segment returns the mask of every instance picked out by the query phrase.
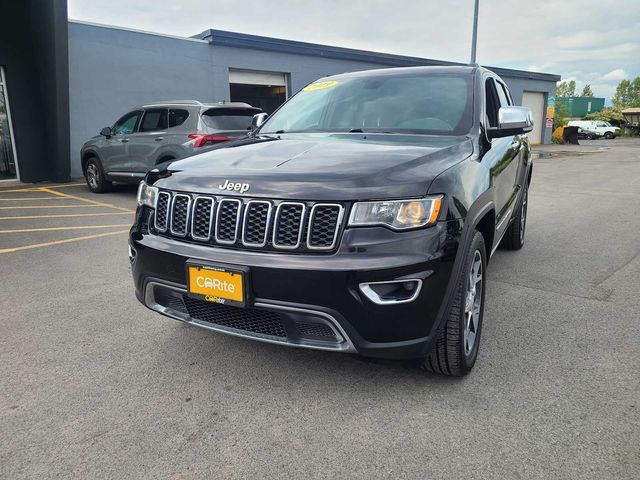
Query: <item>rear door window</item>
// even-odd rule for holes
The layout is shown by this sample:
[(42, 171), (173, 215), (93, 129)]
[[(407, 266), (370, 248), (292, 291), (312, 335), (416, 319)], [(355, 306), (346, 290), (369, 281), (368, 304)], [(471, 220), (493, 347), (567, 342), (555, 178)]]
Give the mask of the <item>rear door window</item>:
[(189, 111), (182, 109), (169, 109), (169, 128), (175, 127), (180, 125), (184, 123), (189, 115)]
[(208, 127), (219, 130), (250, 130), (253, 116), (261, 112), (261, 110), (256, 108), (214, 108), (203, 112), (202, 117), (203, 121)]
[(167, 115), (168, 111), (165, 107), (164, 109), (150, 109), (145, 111), (139, 131), (142, 132), (149, 132), (165, 130), (168, 125)]

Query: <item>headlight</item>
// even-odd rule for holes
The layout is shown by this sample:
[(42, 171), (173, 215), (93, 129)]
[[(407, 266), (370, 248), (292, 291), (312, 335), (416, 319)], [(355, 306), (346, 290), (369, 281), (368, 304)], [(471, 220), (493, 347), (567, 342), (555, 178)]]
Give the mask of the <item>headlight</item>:
[(422, 227), (436, 222), (439, 214), (443, 196), (434, 196), (421, 199), (366, 202), (358, 202), (353, 207), (349, 221), (349, 226), (383, 225), (400, 230)]
[(143, 180), (139, 186), (137, 196), (137, 201), (140, 206), (144, 205), (155, 209), (156, 200), (158, 189), (155, 187), (147, 185)]

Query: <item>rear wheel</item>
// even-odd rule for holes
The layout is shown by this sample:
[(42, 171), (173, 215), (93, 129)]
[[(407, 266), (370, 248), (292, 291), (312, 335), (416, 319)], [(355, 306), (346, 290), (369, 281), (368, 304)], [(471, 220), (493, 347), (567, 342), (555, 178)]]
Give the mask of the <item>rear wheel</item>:
[(526, 184), (523, 188), (521, 201), (518, 212), (514, 217), (511, 224), (507, 230), (500, 245), (505, 249), (514, 250), (518, 250), (524, 245), (526, 225), (528, 201), (528, 187)]
[(106, 180), (106, 178), (100, 162), (96, 157), (92, 157), (87, 160), (85, 168), (85, 179), (90, 190), (95, 193), (104, 193), (109, 191), (112, 186), (112, 182)]
[(452, 306), (449, 312), (443, 328), (439, 333), (435, 346), (424, 361), (422, 366), (426, 370), (449, 376), (462, 376), (467, 374), (473, 367), (477, 358), (484, 311), (486, 258), (486, 253), (484, 239), (480, 232), (476, 231), (465, 257), (462, 273), (457, 283)]

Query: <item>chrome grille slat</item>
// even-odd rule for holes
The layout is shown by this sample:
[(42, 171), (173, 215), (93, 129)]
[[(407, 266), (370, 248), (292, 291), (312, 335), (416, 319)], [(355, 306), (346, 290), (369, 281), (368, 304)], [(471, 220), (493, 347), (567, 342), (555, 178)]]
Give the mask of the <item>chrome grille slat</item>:
[(251, 200), (245, 205), (242, 230), (242, 244), (246, 246), (263, 247), (267, 244), (268, 233), (272, 206), (270, 202), (259, 200)]
[(198, 240), (207, 241), (211, 236), (215, 207), (215, 200), (213, 197), (201, 196), (196, 196), (193, 202), (191, 230), (191, 238)]
[(237, 199), (228, 199), (226, 198), (219, 201), (216, 214), (215, 229), (215, 239), (217, 243), (230, 245), (235, 244), (238, 239), (242, 206), (242, 202)]
[(272, 243), (275, 248), (282, 249), (297, 249), (300, 245), (303, 231), (306, 206), (304, 203), (296, 202), (281, 202), (276, 209), (274, 222)]
[(343, 216), (343, 207), (339, 204), (327, 204), (317, 203), (311, 208), (308, 225), (307, 236), (307, 248), (314, 250), (329, 250), (335, 247), (338, 236)]
[(190, 214), (191, 198), (189, 195), (183, 194), (174, 194), (171, 204), (170, 225), (170, 230), (171, 234), (182, 237), (186, 237), (189, 223)]
[(169, 209), (171, 201), (171, 195), (167, 192), (162, 191), (158, 193), (158, 196), (156, 202), (155, 215), (155, 219), (154, 221), (156, 230), (162, 232), (166, 232), (168, 224)]

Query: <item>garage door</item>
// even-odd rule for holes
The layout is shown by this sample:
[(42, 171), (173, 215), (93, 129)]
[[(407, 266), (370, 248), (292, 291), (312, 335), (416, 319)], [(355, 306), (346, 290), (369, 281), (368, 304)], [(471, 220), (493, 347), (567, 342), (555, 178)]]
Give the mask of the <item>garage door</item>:
[(523, 92), (522, 106), (529, 107), (532, 111), (534, 123), (533, 131), (529, 133), (529, 139), (532, 144), (538, 144), (542, 143), (546, 117), (544, 93), (536, 92)]
[(233, 69), (229, 69), (230, 93), (230, 97), (232, 102), (243, 102), (262, 109), (266, 113), (271, 114), (287, 99), (286, 74), (278, 72), (273, 72)]

